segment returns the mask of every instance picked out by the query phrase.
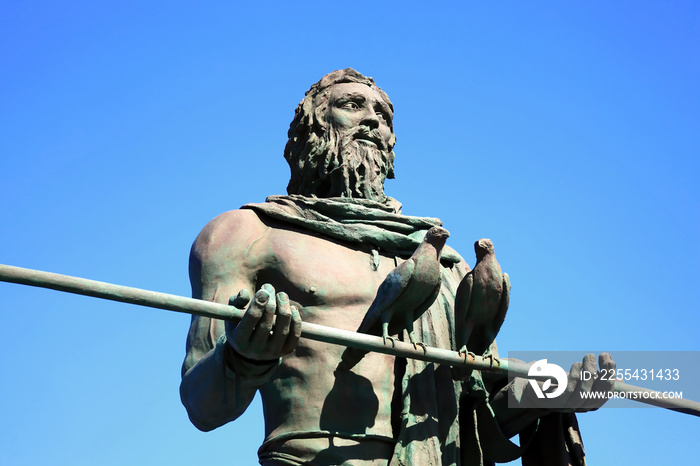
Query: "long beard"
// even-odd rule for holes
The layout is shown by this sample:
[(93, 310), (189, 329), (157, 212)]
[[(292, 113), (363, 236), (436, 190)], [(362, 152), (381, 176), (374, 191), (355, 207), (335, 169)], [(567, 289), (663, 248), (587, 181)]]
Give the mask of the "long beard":
[(319, 151), (324, 155), (319, 167), (319, 175), (327, 190), (322, 197), (347, 197), (368, 199), (383, 202), (386, 198), (384, 191), (384, 180), (393, 175), (393, 162), (391, 153), (376, 146), (362, 142), (354, 138), (352, 134), (341, 135), (331, 127), (326, 133), (318, 145), (326, 150)]

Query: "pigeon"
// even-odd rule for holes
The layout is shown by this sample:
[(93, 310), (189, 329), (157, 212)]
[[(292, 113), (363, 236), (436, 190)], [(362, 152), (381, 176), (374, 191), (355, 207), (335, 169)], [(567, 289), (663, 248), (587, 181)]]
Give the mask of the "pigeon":
[[(409, 259), (403, 262), (390, 272), (379, 287), (377, 294), (356, 332), (383, 336), (385, 345), (388, 339), (394, 344), (394, 338), (389, 336), (407, 329), (410, 342), (417, 348), (417, 344), (424, 345), (416, 342), (413, 332), (413, 324), (433, 303), (438, 296), (441, 284), (440, 254), (450, 233), (445, 229), (436, 225), (428, 230), (422, 242)], [(347, 348), (343, 354), (339, 369), (350, 369), (362, 359), (367, 351), (351, 348)]]
[(499, 331), (504, 321), (509, 304), (509, 298), (511, 286), (508, 274), (502, 272), (501, 268), (496, 259), (492, 242), (488, 239), (480, 239), (474, 244), (477, 260), (474, 269), (467, 274), (458, 287), (455, 308), (455, 315), (457, 330), (457, 346), (461, 346), (458, 354), (464, 354), (465, 359), (468, 352), (485, 356)]

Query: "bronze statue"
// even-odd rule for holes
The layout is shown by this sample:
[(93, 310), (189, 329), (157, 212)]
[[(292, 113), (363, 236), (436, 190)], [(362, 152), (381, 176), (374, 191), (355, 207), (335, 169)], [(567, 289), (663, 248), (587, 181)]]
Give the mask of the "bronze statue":
[[(339, 367), (344, 348), (298, 337), (302, 320), (353, 331), (358, 330), (387, 276), (415, 252), (429, 229), (442, 225), (438, 218), (402, 216), (399, 202), (384, 195), (384, 180), (393, 177), (394, 155), (393, 107), (388, 97), (371, 79), (349, 68), (332, 72), (313, 85), (297, 108), (284, 154), (292, 172), (287, 196), (270, 196), (265, 203), (249, 204), (216, 217), (202, 231), (191, 248), (190, 275), (194, 297), (234, 305), (247, 310), (238, 325), (194, 315), (189, 332), (181, 388), (181, 398), (195, 427), (208, 432), (241, 416), (259, 389), (264, 406), (266, 438), (258, 453), (261, 465), (483, 465), (523, 456), (524, 464), (583, 464), (583, 451), (573, 414), (507, 407), (508, 392), (525, 405), (533, 403), (526, 384), (476, 372), (467, 378), (445, 366), (370, 352), (350, 369)], [(455, 303), (461, 283), (471, 269), (449, 245), (440, 251), (440, 289), (425, 312), (420, 311), (412, 325), (418, 341), (430, 346), (459, 350), (455, 319)], [(578, 400), (575, 411), (599, 408), (603, 401), (583, 402), (579, 391), (608, 387), (572, 379), (565, 395)], [(573, 367), (596, 371), (595, 358), (588, 357)], [(600, 356), (601, 369), (615, 367), (608, 355)], [(497, 358), (496, 346), (489, 343), (485, 353)], [(520, 433), (522, 449), (508, 439)], [(397, 338), (409, 338), (403, 331)]]

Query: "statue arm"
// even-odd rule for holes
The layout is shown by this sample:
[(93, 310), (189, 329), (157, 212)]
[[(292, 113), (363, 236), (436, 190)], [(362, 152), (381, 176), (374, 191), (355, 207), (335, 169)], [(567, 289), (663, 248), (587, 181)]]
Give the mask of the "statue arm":
[[(181, 399), (193, 424), (200, 430), (209, 431), (234, 420), (242, 414), (251, 402), (257, 390), (271, 378), (279, 361), (256, 361), (240, 356), (226, 340), (226, 326), (223, 321), (193, 315), (187, 339), (185, 360), (182, 368)], [(205, 227), (193, 245), (190, 256), (190, 278), (194, 298), (225, 303), (243, 289), (253, 289), (256, 270), (247, 263), (246, 257), (255, 241), (257, 235), (264, 234), (265, 227), (249, 212), (233, 211), (216, 218)]]

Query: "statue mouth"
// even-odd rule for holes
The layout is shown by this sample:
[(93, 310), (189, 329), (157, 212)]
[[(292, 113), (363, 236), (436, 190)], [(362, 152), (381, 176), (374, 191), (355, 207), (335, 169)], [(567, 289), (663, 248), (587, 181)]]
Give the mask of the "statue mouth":
[(359, 137), (355, 139), (361, 143), (375, 147), (377, 147), (377, 145), (375, 141), (373, 140)]
[(366, 130), (362, 129), (356, 133), (354, 137), (355, 140), (364, 144), (376, 147), (381, 149), (385, 149), (385, 145), (383, 140), (376, 130)]

